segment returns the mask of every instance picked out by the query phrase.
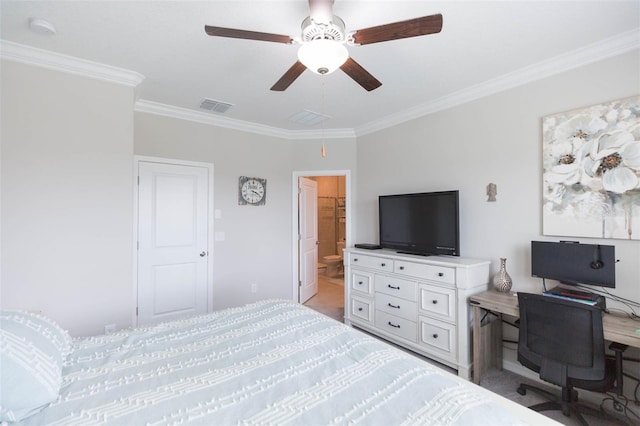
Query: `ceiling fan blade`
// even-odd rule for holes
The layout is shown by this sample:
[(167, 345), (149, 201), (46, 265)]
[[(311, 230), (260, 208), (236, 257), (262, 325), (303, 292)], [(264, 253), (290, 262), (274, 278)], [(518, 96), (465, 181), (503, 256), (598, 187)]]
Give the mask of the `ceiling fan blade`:
[(275, 42), (287, 44), (291, 44), (293, 40), (290, 36), (267, 33), (243, 30), (205, 25), (205, 30), (208, 35), (213, 36), (222, 37), (243, 39)]
[(284, 91), (306, 70), (306, 66), (301, 63), (300, 61), (296, 61), (293, 66), (289, 68), (281, 78), (272, 86), (270, 90), (275, 91)]
[(441, 14), (437, 14), (418, 18), (362, 29), (355, 32), (353, 36), (355, 44), (362, 45), (399, 39), (426, 35), (440, 32), (443, 24), (443, 19)]
[(381, 86), (383, 84), (374, 77), (352, 58), (348, 58), (346, 62), (340, 67), (343, 71), (366, 90), (371, 91)]

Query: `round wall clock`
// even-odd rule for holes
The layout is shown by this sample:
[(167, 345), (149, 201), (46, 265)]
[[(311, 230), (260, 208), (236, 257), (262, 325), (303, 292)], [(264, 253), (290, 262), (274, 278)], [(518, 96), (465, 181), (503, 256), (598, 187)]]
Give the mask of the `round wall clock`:
[(241, 205), (264, 205), (266, 200), (266, 179), (252, 177), (240, 176), (238, 189), (239, 203)]

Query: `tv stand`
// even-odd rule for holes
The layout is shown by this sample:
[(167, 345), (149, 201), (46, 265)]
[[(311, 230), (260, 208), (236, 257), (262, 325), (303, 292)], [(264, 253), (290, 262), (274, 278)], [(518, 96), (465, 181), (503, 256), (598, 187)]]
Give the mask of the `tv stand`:
[(398, 253), (394, 250), (384, 249), (373, 251), (351, 248), (344, 251), (345, 279), (345, 323), (361, 329), (458, 370), (458, 376), (470, 379), (472, 361), (471, 350), (471, 335), (472, 313), (468, 301), (470, 296), (488, 290), (490, 261), (446, 256), (425, 256)]

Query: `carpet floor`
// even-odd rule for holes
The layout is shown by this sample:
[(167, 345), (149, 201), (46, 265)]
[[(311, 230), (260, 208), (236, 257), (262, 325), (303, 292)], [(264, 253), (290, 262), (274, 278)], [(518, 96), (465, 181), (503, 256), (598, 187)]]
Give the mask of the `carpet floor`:
[[(482, 378), (480, 385), (487, 389), (519, 404), (527, 407), (539, 403), (548, 401), (547, 399), (533, 392), (528, 392), (524, 396), (517, 393), (517, 389), (520, 383), (527, 383), (535, 386), (542, 387), (550, 391), (559, 393), (560, 391), (540, 384), (509, 371), (493, 369), (488, 371)], [(614, 409), (610, 400), (604, 404), (605, 411), (619, 418), (618, 420), (597, 417), (586, 415), (583, 416), (590, 425), (596, 426), (605, 426), (639, 424), (623, 420)], [(565, 417), (560, 410), (543, 411), (540, 413), (548, 417), (568, 426), (579, 426), (580, 422), (574, 417)], [(586, 404), (593, 408), (598, 409), (597, 406)]]

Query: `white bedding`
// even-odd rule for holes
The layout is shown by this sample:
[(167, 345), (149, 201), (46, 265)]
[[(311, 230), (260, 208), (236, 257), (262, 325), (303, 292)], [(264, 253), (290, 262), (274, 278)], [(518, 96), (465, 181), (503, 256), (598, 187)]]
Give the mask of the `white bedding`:
[(197, 317), (170, 322), (153, 327), (128, 330), (109, 335), (77, 339), (63, 369), (62, 387), (58, 399), (40, 412), (16, 424), (35, 425), (51, 424), (80, 425), (106, 423), (120, 425), (204, 424), (209, 425), (242, 424), (302, 425), (359, 424), (383, 425), (448, 424), (475, 425), (540, 424), (554, 422), (368, 336), (302, 306), (284, 301), (264, 301)]

